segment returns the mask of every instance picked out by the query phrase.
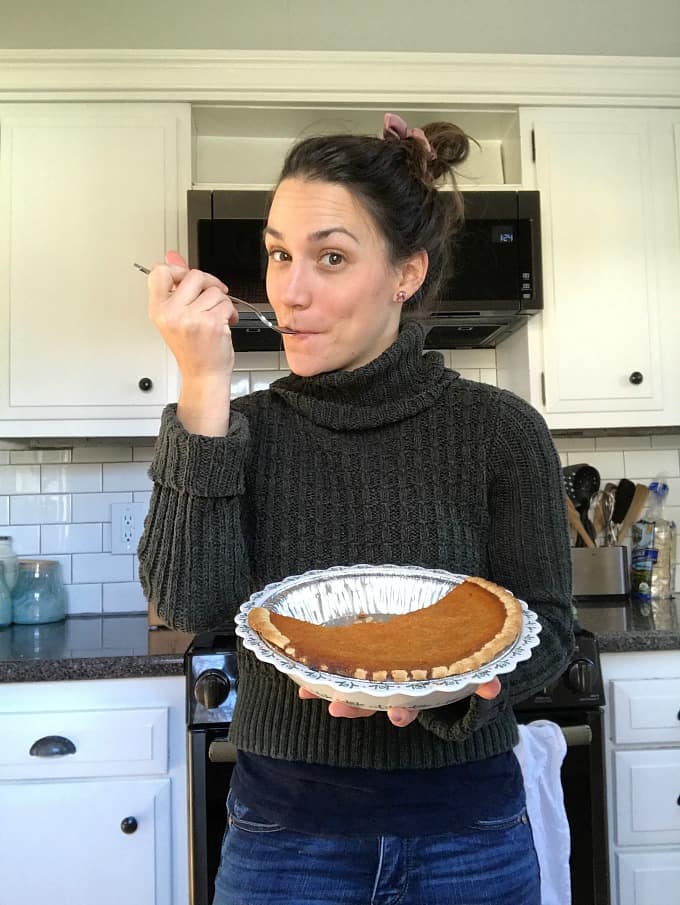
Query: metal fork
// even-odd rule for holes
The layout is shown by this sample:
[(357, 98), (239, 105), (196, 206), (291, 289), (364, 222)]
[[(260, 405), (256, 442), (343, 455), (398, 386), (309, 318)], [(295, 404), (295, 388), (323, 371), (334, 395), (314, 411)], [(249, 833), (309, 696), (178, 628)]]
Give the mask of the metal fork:
[[(295, 334), (299, 332), (285, 328), (281, 328), (275, 325), (270, 321), (252, 304), (244, 300), (229, 294), (229, 297), (232, 302), (244, 305), (252, 311), (259, 319), (263, 324), (272, 330), (280, 334)], [(142, 272), (147, 275), (151, 272), (148, 268), (135, 262), (133, 266)]]

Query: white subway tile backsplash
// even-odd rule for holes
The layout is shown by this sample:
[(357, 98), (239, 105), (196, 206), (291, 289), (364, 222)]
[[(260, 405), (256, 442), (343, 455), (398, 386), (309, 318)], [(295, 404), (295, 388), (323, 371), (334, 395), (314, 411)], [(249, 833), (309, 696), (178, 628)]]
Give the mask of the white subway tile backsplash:
[(665, 435), (653, 435), (651, 438), (651, 444), (653, 448), (664, 449), (673, 449), (677, 450), (680, 449), (680, 434), (669, 434)]
[[(95, 584), (71, 584), (66, 586), (68, 600), (67, 607), (68, 615), (83, 614), (101, 613), (102, 609), (102, 585), (97, 583)], [(96, 630), (99, 631), (99, 625)]]
[(480, 369), (480, 381), (495, 386), (497, 386), (497, 372), (495, 368), (493, 369)]
[(43, 524), (68, 522), (71, 518), (71, 498), (69, 494), (44, 494), (40, 495), (18, 495), (10, 497), (10, 523), (15, 524)]
[(21, 465), (19, 466), (0, 466), (0, 494), (23, 494), (40, 493), (41, 489), (40, 476), (40, 465)]
[(152, 492), (150, 491), (135, 491), (133, 495), (134, 502), (144, 503), (148, 509), (150, 503)]
[(152, 489), (153, 483), (148, 474), (149, 465), (144, 462), (122, 464), (103, 464), (103, 490), (108, 492), (113, 491), (143, 491)]
[(50, 550), (56, 553), (79, 553), (102, 552), (102, 524), (89, 524), (45, 525), (41, 526), (41, 550)]
[(111, 552), (112, 548), (112, 523), (102, 523), (102, 552)]
[(602, 451), (613, 450), (636, 450), (649, 449), (651, 445), (651, 438), (648, 436), (612, 436), (610, 437), (599, 437), (595, 439), (595, 448)]
[(0, 496), (0, 524), (9, 523), (9, 496)]
[(147, 610), (148, 605), (138, 581), (103, 585), (103, 613), (143, 612)]
[(477, 382), (481, 381), (480, 380), (480, 370), (472, 368), (460, 368), (458, 367), (454, 369), (459, 372), (461, 378)]
[(248, 352), (237, 352), (235, 356), (235, 362), (234, 371), (279, 370), (279, 351), (250, 351)]
[(282, 375), (279, 370), (271, 371), (262, 370), (253, 373), (251, 376), (251, 391), (254, 392), (267, 389), (272, 382), (279, 379)]
[(569, 465), (586, 463), (596, 468), (601, 476), (603, 474), (624, 476), (624, 461), (622, 452), (604, 452), (590, 451), (585, 454), (579, 451), (573, 451), (568, 453)]
[(9, 452), (9, 462), (14, 465), (27, 464), (68, 464), (71, 460), (71, 449), (41, 449), (39, 450), (18, 450)]
[(231, 390), (230, 395), (231, 399), (246, 395), (250, 392), (250, 372), (233, 372), (231, 382)]
[(108, 553), (84, 553), (80, 554), (73, 554), (73, 583), (123, 582), (131, 581), (133, 569), (132, 565), (133, 555), (115, 555)]
[(73, 522), (111, 522), (111, 504), (132, 502), (133, 494), (129, 492), (107, 493), (89, 493), (73, 494), (72, 498)]
[(138, 462), (151, 462), (154, 455), (154, 444), (149, 445), (139, 446), (133, 447), (133, 461)]
[(495, 350), (491, 349), (455, 349), (451, 351), (451, 367), (456, 370), (465, 369), (496, 369), (496, 357)]
[(102, 464), (69, 464), (60, 466), (50, 465), (41, 466), (41, 488), (42, 493), (90, 492), (102, 490)]
[(676, 477), (680, 475), (680, 455), (677, 449), (673, 450), (661, 450), (655, 449), (646, 451), (628, 451), (624, 452), (626, 475), (633, 474), (647, 474), (657, 476)]
[(85, 446), (74, 446), (72, 453), (72, 462), (78, 463), (128, 462), (132, 460), (132, 451), (131, 447), (124, 445), (115, 445), (107, 446), (94, 444)]
[(572, 451), (595, 451), (595, 442), (594, 438), (571, 437), (554, 437), (554, 443), (558, 451), (568, 453)]
[(0, 527), (0, 535), (11, 536), (13, 547), (18, 556), (23, 557), (33, 557), (38, 555), (40, 551), (40, 525), (22, 526), (3, 524)]
[(0, 466), (4, 465), (8, 465), (10, 462), (10, 455), (8, 451), (0, 451)]

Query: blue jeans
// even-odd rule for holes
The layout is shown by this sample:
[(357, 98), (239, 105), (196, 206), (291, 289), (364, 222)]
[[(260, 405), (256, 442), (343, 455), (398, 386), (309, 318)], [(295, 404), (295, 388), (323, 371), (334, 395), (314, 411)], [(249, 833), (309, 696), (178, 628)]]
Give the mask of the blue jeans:
[(540, 905), (539, 867), (525, 808), (508, 820), (479, 822), (463, 833), (414, 837), (314, 835), (295, 832), (275, 824), (268, 823), (238, 801), (230, 791), (227, 801), (229, 825), (225, 834), (213, 905)]

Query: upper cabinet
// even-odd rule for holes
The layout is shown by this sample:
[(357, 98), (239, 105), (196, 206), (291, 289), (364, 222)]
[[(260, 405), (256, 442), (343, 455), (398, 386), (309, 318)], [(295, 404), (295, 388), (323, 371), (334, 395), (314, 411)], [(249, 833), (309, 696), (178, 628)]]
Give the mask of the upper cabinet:
[[(680, 230), (678, 176), (680, 110), (524, 108), (520, 112), (525, 187), (540, 189), (544, 280), (544, 313), (522, 333), (497, 350), (500, 383), (524, 393), (544, 414), (551, 429), (680, 424), (680, 358), (680, 317), (678, 311), (680, 276)], [(525, 387), (520, 386), (522, 368), (527, 366)]]
[(0, 104), (0, 436), (155, 434), (162, 408), (176, 390), (176, 369), (163, 341), (146, 316), (146, 278), (132, 266), (135, 261), (149, 266), (162, 259), (165, 249), (186, 246), (186, 191), (190, 186), (190, 107), (183, 104), (125, 103)]

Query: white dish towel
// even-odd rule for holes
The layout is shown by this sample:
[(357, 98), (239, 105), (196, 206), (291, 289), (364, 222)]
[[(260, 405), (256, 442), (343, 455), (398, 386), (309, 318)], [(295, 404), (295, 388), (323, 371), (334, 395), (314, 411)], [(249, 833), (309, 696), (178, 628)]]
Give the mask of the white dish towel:
[(549, 720), (537, 720), (519, 727), (519, 742), (514, 751), (521, 767), (526, 791), (527, 811), (531, 825), (541, 873), (541, 905), (571, 905), (571, 886), (569, 865), (570, 847), (570, 833), (564, 803), (560, 772), (567, 748), (564, 736), (559, 726)]

